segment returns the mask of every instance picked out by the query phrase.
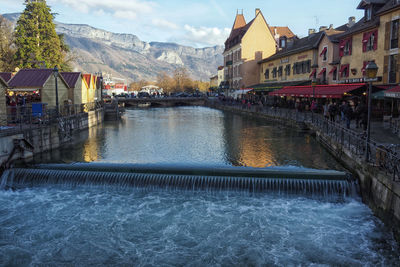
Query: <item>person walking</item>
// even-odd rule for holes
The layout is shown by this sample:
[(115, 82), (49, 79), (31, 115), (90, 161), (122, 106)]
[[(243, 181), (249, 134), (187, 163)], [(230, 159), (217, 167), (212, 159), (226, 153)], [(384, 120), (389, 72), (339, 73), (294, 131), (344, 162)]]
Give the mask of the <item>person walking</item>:
[(349, 129), (350, 129), (351, 122), (353, 115), (353, 110), (349, 103), (347, 101), (344, 108), (344, 113), (346, 124), (346, 128)]
[(326, 120), (330, 119), (329, 118), (329, 107), (327, 102), (326, 102), (323, 107), (323, 114)]

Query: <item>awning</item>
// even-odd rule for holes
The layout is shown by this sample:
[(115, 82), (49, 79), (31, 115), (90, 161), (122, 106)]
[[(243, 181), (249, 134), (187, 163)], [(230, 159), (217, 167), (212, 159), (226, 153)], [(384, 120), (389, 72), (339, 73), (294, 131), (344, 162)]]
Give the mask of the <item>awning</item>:
[(371, 95), (372, 97), (372, 99), (383, 100), (385, 96), (384, 93), (386, 91), (381, 90), (381, 91), (376, 92)]
[(302, 80), (298, 81), (287, 81), (275, 82), (271, 82), (256, 84), (248, 87), (250, 88), (257, 92), (269, 92), (281, 89), (284, 87), (289, 86), (294, 86), (309, 85), (311, 81), (307, 80)]
[(324, 53), (326, 53), (327, 49), (327, 47), (325, 47), (320, 54), (321, 57)]
[(316, 69), (314, 69), (311, 73), (309, 77), (310, 79), (313, 75), (314, 77), (315, 72), (316, 74)]
[(325, 73), (326, 69), (327, 68), (323, 68), (319, 74), (317, 75), (319, 76)]
[(285, 87), (280, 90), (272, 92), (268, 95), (277, 96), (281, 96), (304, 97), (328, 98), (341, 98), (347, 93), (355, 90), (365, 86), (365, 82), (360, 84), (348, 84), (326, 85), (316, 85), (315, 87), (311, 86), (293, 86)]
[(33, 92), (38, 91), (41, 89), (27, 88), (13, 88), (9, 89), (10, 91), (17, 92)]
[(396, 86), (392, 88), (387, 90), (384, 92), (384, 96), (390, 98), (400, 98), (400, 86)]
[(242, 89), (234, 91), (232, 94), (234, 98), (238, 97), (240, 95), (244, 95), (253, 90), (254, 89), (248, 88), (244, 89)]
[(334, 67), (333, 67), (329, 73), (330, 74), (331, 74), (338, 69), (337, 68), (336, 66)]

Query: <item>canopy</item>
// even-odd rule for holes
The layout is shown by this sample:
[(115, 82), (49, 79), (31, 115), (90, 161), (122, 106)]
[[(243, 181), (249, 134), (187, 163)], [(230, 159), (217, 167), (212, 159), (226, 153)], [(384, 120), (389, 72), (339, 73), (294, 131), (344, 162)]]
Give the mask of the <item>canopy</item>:
[(390, 98), (400, 98), (400, 86), (396, 86), (392, 88), (387, 90), (384, 92), (384, 96)]
[(365, 86), (365, 82), (360, 84), (348, 84), (326, 85), (306, 86), (291, 86), (285, 87), (279, 90), (269, 93), (269, 95), (276, 96), (282, 96), (305, 97), (328, 98), (341, 98), (347, 93), (355, 90)]

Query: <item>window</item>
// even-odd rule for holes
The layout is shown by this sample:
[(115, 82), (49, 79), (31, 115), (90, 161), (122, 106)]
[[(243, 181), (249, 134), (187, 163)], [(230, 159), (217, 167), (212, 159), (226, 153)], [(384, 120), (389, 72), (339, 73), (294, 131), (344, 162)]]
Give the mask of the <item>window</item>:
[(285, 48), (286, 46), (287, 39), (286, 36), (284, 36), (280, 38), (279, 41), (279, 48)]
[(399, 19), (392, 21), (391, 28), (391, 44), (390, 49), (398, 48), (398, 44), (399, 28)]
[(378, 33), (377, 29), (376, 31), (365, 33), (364, 32), (363, 39), (363, 52), (365, 52), (375, 50), (377, 49), (377, 43), (378, 39), (377, 37)]
[(346, 65), (342, 65), (340, 71), (340, 76), (343, 78), (349, 77), (349, 64), (344, 64)]
[(281, 65), (278, 70), (278, 76), (281, 77), (282, 77), (283, 73), (283, 68)]
[(352, 53), (352, 39), (350, 38), (342, 40), (341, 39), (339, 49), (340, 57), (346, 56), (347, 55), (351, 55)]
[(296, 68), (296, 72), (297, 74), (301, 74), (302, 72), (302, 63), (298, 62), (300, 63), (297, 63)]
[(334, 68), (332, 75), (332, 80), (336, 81), (337, 79), (337, 69), (335, 66), (335, 70)]
[(396, 83), (396, 78), (397, 64), (398, 60), (397, 55), (391, 55), (389, 59), (389, 83)]
[(293, 66), (293, 75), (297, 74), (297, 63), (294, 63)]
[(291, 65), (289, 63), (287, 66), (286, 64), (285, 72), (286, 76), (290, 76), (291, 69)]
[(273, 78), (276, 78), (277, 76), (277, 68), (275, 67), (272, 71)]
[(325, 46), (320, 54), (320, 57), (323, 57), (322, 60), (325, 61), (327, 60), (327, 53), (328, 49), (327, 51), (328, 48), (326, 47)]
[(306, 64), (307, 66), (307, 73), (310, 73), (311, 69), (311, 60), (308, 60)]
[(366, 9), (365, 10), (365, 19), (366, 21), (370, 21), (372, 18), (372, 7), (370, 6)]
[(266, 80), (270, 79), (269, 78), (269, 69), (267, 69), (264, 74)]

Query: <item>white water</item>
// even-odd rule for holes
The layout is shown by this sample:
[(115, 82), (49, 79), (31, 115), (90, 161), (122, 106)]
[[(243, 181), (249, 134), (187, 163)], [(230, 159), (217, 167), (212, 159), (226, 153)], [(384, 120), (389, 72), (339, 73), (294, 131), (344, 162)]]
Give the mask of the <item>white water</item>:
[(344, 202), (330, 202), (302, 197), (289, 197), (260, 194), (254, 195), (233, 192), (217, 193), (178, 191), (147, 191), (136, 189), (118, 189), (83, 186), (72, 190), (59, 187), (40, 187), (18, 191), (0, 191), (0, 264), (21, 266), (42, 264), (57, 265), (112, 265), (119, 264), (159, 266), (189, 265), (193, 266), (218, 265), (230, 266), (235, 265), (278, 265), (282, 266), (318, 264), (356, 266), (395, 266), (399, 261), (398, 248), (389, 233), (367, 207), (358, 201), (350, 199)]

